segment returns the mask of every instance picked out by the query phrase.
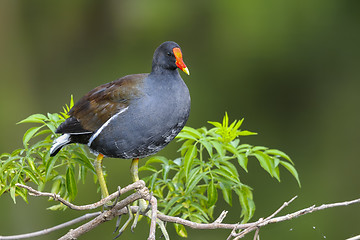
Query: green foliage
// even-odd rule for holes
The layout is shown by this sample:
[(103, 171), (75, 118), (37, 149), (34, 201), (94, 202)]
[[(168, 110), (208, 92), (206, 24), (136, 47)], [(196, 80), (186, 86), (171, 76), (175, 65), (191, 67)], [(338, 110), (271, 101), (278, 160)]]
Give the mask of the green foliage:
[[(160, 156), (151, 157), (139, 170), (149, 173), (144, 179), (150, 189), (157, 198), (159, 210), (165, 214), (191, 220), (192, 222), (206, 223), (213, 218), (213, 211), (220, 197), (232, 207), (234, 196), (242, 209), (241, 214), (242, 222), (247, 222), (254, 214), (255, 206), (251, 187), (243, 183), (240, 179), (240, 175), (248, 172), (247, 166), (249, 159), (256, 159), (264, 170), (272, 177), (280, 181), (280, 166), (282, 166), (292, 174), (300, 186), (298, 174), (290, 157), (282, 151), (261, 146), (254, 146), (240, 142), (240, 138), (251, 135), (256, 135), (256, 133), (240, 129), (244, 119), (230, 123), (226, 113), (222, 122), (209, 122), (213, 127), (209, 129), (205, 127), (197, 129), (186, 127), (180, 132), (176, 139), (183, 144), (179, 149), (180, 157), (173, 160)], [(49, 150), (55, 136), (55, 130), (68, 116), (67, 114), (74, 104), (72, 97), (71, 102), (63, 108), (63, 112), (44, 115), (36, 113), (18, 123), (32, 123), (37, 125), (28, 129), (23, 136), (23, 142), (24, 148), (18, 149), (10, 153), (4, 153), (0, 155), (0, 196), (7, 191), (15, 203), (17, 195), (27, 201), (27, 194), (26, 190), (16, 187), (16, 183), (24, 184), (28, 182), (37, 185), (38, 190), (42, 191), (47, 183), (51, 184), (51, 192), (59, 194), (64, 198), (71, 201), (77, 196), (77, 185), (79, 181), (85, 182), (86, 173), (92, 173), (96, 181), (96, 173), (93, 165), (94, 159), (88, 156), (86, 146), (75, 144), (69, 145), (55, 156), (50, 158)], [(185, 226), (175, 224), (175, 229), (180, 236), (187, 237)], [(58, 204), (49, 208), (53, 210), (65, 209), (64, 205)]]
[[(28, 182), (32, 182), (37, 185), (38, 190), (44, 190), (46, 183), (51, 183), (51, 192), (59, 194), (67, 200), (73, 200), (77, 194), (77, 182), (80, 180), (84, 181), (86, 174), (89, 170), (94, 173), (96, 173), (92, 164), (92, 159), (88, 156), (84, 146), (75, 144), (67, 146), (67, 151), (61, 151), (54, 157), (50, 157), (49, 150), (52, 144), (56, 128), (68, 117), (67, 113), (74, 104), (72, 96), (70, 104), (65, 106), (60, 114), (56, 113), (44, 115), (42, 114), (34, 114), (19, 122), (19, 124), (26, 123), (34, 123), (38, 125), (30, 128), (26, 131), (23, 137), (23, 144), (24, 148), (15, 150), (11, 153), (4, 153), (0, 155), (0, 195), (8, 191), (14, 202), (16, 201), (16, 195), (20, 196), (27, 202), (27, 194), (25, 189), (15, 187), (16, 183), (24, 184)], [(50, 209), (65, 209), (63, 205), (59, 204), (51, 207)]]
[[(240, 137), (257, 134), (249, 131), (240, 130), (243, 120), (231, 122), (230, 126), (228, 117), (226, 113), (222, 122), (208, 122), (214, 126), (211, 130), (204, 127), (197, 129), (186, 126), (176, 138), (183, 143), (179, 150), (181, 156), (174, 160), (159, 156), (152, 157), (138, 170), (143, 171), (150, 171), (151, 175), (144, 179), (158, 200), (158, 206), (160, 211), (165, 214), (176, 216), (196, 222), (206, 223), (213, 218), (214, 207), (219, 199), (218, 192), (231, 207), (235, 194), (242, 209), (241, 214), (242, 222), (246, 222), (254, 215), (255, 205), (251, 187), (243, 183), (240, 179), (240, 170), (248, 172), (247, 166), (249, 157), (257, 160), (262, 168), (272, 177), (280, 181), (280, 175), (279, 166), (284, 166), (295, 178), (300, 186), (299, 177), (289, 156), (282, 151), (261, 146), (253, 146), (240, 142)], [(181, 237), (187, 234), (183, 229), (176, 224), (175, 228)]]

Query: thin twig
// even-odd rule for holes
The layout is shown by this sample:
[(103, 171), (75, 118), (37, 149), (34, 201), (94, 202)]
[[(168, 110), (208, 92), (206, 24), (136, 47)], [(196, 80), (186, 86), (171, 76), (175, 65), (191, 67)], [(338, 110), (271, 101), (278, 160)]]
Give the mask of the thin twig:
[[(323, 210), (329, 208), (337, 207), (342, 206), (346, 206), (357, 203), (360, 203), (360, 198), (351, 201), (337, 202), (339, 203), (322, 204), (321, 206), (317, 207), (314, 205), (310, 207), (303, 209), (300, 210), (293, 213), (278, 217), (274, 218), (267, 218), (267, 220), (256, 222), (252, 224), (254, 225), (249, 227), (240, 233), (234, 240), (238, 239), (244, 236), (248, 233), (256, 229), (272, 223), (276, 223), (292, 219), (307, 214), (312, 213), (316, 211)], [(294, 198), (288, 202), (286, 206), (291, 202)], [(281, 208), (285, 207), (283, 203)]]
[(219, 216), (214, 222), (218, 223), (222, 223), (228, 212), (228, 211), (223, 210), (221, 214)]
[(293, 201), (298, 197), (296, 196), (295, 196), (287, 202), (284, 202), (276, 211), (266, 218), (265, 219), (261, 218), (254, 224), (252, 225), (254, 226), (249, 227), (243, 231), (238, 234), (236, 234), (234, 240), (237, 240), (243, 237), (248, 233), (254, 230), (259, 231), (259, 226), (260, 224), (265, 222), (268, 221), (273, 218), (281, 211)]
[(53, 227), (34, 232), (25, 234), (22, 234), (10, 236), (0, 236), (0, 240), (8, 240), (21, 239), (25, 239), (29, 238), (36, 237), (48, 234), (55, 231), (59, 230), (63, 228), (68, 227), (80, 222), (91, 219), (101, 214), (101, 212), (96, 212), (94, 213), (88, 213), (82, 216), (66, 222)]
[(232, 237), (236, 236), (236, 233), (237, 227), (239, 224), (238, 222), (233, 228), (229, 236), (228, 236), (227, 240), (231, 240)]
[(255, 232), (253, 240), (258, 240), (259, 238), (259, 232), (260, 228), (257, 228)]
[(123, 188), (121, 188), (120, 193), (117, 191), (95, 203), (86, 205), (78, 206), (73, 204), (62, 198), (58, 195), (54, 193), (42, 192), (36, 190), (26, 185), (20, 184), (14, 184), (18, 187), (24, 188), (28, 190), (30, 195), (39, 196), (44, 196), (53, 198), (56, 201), (58, 201), (62, 203), (68, 207), (74, 210), (89, 210), (97, 208), (102, 206), (106, 203), (114, 199), (120, 195), (132, 190), (141, 188), (145, 187), (145, 183), (141, 180), (127, 186)]
[(299, 196), (295, 196), (287, 202), (284, 202), (280, 208), (279, 208), (272, 214), (268, 217), (263, 220), (266, 221), (274, 217), (281, 211), (296, 199)]

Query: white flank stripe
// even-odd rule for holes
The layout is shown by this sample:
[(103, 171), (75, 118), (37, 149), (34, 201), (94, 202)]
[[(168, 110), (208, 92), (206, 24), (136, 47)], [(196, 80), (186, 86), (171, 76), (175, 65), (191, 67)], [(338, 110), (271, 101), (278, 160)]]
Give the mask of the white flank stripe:
[(86, 144), (90, 147), (93, 141), (101, 132), (110, 122), (113, 119), (119, 115), (124, 112), (129, 108), (127, 107), (123, 109), (109, 119), (93, 134), (89, 140), (88, 144)]

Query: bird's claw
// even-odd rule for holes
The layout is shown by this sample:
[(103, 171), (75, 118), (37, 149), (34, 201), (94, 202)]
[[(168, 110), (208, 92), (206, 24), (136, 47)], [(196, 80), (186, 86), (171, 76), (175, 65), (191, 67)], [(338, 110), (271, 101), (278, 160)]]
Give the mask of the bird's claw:
[(106, 209), (110, 209), (114, 207), (118, 202), (121, 195), (121, 188), (122, 187), (118, 186), (118, 195), (114, 201), (115, 202), (112, 202), (110, 201), (104, 204), (103, 209), (106, 208)]
[[(132, 213), (131, 209), (129, 205), (127, 205), (128, 213), (129, 213), (129, 217), (125, 223), (124, 224), (119, 231), (118, 235), (114, 237), (114, 239), (118, 238), (124, 231), (134, 217)], [(119, 219), (118, 219), (117, 224), (121, 225), (120, 224), (120, 223)], [(119, 221), (119, 224), (118, 222)], [(118, 226), (117, 227), (118, 229)]]

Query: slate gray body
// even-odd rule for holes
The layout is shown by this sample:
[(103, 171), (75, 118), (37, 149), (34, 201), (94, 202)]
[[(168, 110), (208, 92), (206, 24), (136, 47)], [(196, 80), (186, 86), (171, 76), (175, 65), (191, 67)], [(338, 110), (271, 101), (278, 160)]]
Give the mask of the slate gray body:
[(91, 150), (109, 157), (122, 158), (142, 158), (154, 154), (165, 147), (184, 127), (189, 116), (190, 108), (190, 96), (188, 88), (180, 76), (176, 66), (172, 61), (172, 57), (167, 56), (169, 49), (179, 46), (173, 42), (165, 42), (155, 51), (151, 74), (139, 74), (126, 76), (118, 80), (98, 87), (91, 91), (76, 103), (69, 113), (71, 117), (59, 126), (56, 132), (65, 134), (56, 140), (51, 150), (51, 156), (55, 155), (64, 145), (76, 142), (88, 145)]

